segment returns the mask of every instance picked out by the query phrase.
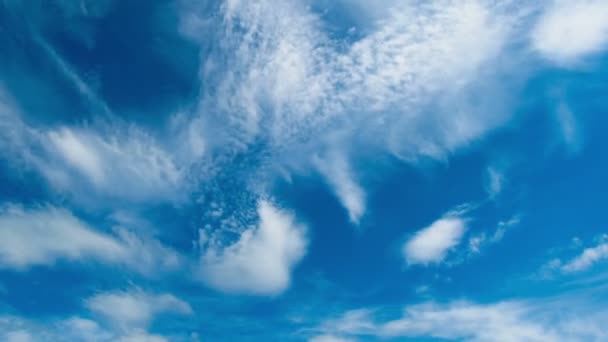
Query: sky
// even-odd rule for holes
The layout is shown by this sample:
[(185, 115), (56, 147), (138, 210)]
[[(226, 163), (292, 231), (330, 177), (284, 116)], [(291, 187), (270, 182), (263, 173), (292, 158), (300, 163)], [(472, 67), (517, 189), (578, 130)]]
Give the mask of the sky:
[(118, 342), (255, 341), (357, 342), (374, 341), (606, 341), (608, 313), (608, 162), (605, 138), (608, 122), (608, 2), (601, 0), (516, 1), (512, 0), (374, 0), (53, 0), (0, 0), (0, 340), (11, 342), (49, 341)]

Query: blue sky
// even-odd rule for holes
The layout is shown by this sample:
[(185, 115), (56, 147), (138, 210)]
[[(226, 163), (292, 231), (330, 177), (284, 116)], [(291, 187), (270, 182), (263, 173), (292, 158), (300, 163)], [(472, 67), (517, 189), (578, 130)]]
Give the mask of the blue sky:
[(598, 0), (513, 1), (509, 0), (423, 1), (305, 0), (145, 1), (87, 0), (27, 1), (0, 0), (0, 334), (2, 341), (297, 341), (320, 342), (387, 341), (607, 341), (608, 235), (606, 197), (608, 190), (605, 132), (608, 127), (608, 3)]

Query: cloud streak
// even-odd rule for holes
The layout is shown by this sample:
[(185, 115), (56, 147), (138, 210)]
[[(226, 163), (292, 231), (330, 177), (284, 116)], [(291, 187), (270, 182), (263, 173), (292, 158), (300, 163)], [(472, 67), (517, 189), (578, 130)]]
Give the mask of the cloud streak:
[(123, 228), (115, 228), (116, 236), (106, 233), (99, 232), (74, 216), (67, 210), (50, 206), (44, 206), (28, 209), (15, 205), (5, 205), (0, 212), (0, 266), (8, 269), (24, 270), (36, 265), (44, 265), (49, 266), (63, 260), (70, 261), (97, 261), (109, 264), (122, 265), (148, 275), (158, 271), (175, 269), (179, 264), (179, 258), (177, 253), (151, 238), (143, 237)]

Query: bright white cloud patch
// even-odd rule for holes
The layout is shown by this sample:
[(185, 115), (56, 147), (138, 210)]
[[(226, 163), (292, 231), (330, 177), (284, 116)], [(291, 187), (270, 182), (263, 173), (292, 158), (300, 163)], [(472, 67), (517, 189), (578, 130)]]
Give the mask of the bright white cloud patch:
[(129, 329), (146, 327), (152, 320), (155, 316), (165, 313), (170, 313), (188, 315), (192, 313), (190, 305), (170, 294), (150, 294), (142, 291), (134, 290), (125, 292), (116, 292), (102, 293), (90, 298), (85, 301), (86, 307), (93, 312), (102, 316), (118, 326)]
[(564, 64), (570, 64), (584, 57), (601, 51), (608, 47), (608, 2), (601, 0), (583, 0), (579, 1), (557, 0), (542, 14), (532, 33), (532, 46), (544, 57), (557, 63)]
[[(301, 260), (306, 251), (307, 240), (304, 227), (297, 223), (292, 215), (272, 206), (269, 202), (261, 200), (258, 205), (259, 222), (257, 227), (248, 229), (243, 232), (237, 242), (225, 248), (219, 248), (215, 246), (207, 246), (202, 255), (200, 268), (203, 279), (210, 286), (219, 290), (232, 293), (273, 294), (279, 293), (286, 289), (290, 282), (292, 268)], [(201, 241), (201, 245), (205, 245), (207, 241)]]
[(4, 207), (0, 212), (0, 266), (6, 268), (25, 269), (35, 265), (51, 265), (60, 260), (95, 260), (107, 263), (122, 264), (145, 273), (176, 267), (179, 261), (177, 254), (164, 246), (154, 239), (141, 237), (123, 228), (116, 228), (116, 236), (96, 231), (66, 210), (48, 206), (29, 209), (10, 205)]
[(441, 262), (452, 248), (459, 244), (466, 229), (466, 221), (458, 216), (451, 216), (449, 215), (434, 222), (429, 226), (419, 231), (404, 244), (403, 251), (404, 255), (408, 264), (428, 264)]

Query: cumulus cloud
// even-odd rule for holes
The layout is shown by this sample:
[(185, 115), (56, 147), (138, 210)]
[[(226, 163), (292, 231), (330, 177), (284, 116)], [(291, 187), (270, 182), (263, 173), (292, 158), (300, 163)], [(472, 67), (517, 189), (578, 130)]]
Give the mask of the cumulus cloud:
[(570, 64), (576, 62), (581, 58), (600, 52), (608, 46), (608, 4), (601, 0), (587, 0), (577, 1), (555, 0), (542, 15), (531, 33), (531, 41), (533, 48), (545, 58), (560, 64)]
[(452, 212), (434, 222), (431, 225), (420, 230), (407, 240), (403, 247), (403, 253), (408, 264), (412, 265), (417, 264), (421, 264), (425, 265), (433, 263), (438, 263), (444, 260), (450, 250), (459, 244), (466, 230), (466, 220), (458, 216), (456, 212)]
[(117, 236), (106, 233), (99, 232), (74, 216), (67, 210), (50, 206), (44, 206), (28, 209), (14, 205), (6, 205), (0, 212), (0, 266), (4, 268), (25, 269), (35, 265), (51, 265), (60, 260), (78, 261), (83, 260), (94, 260), (112, 264), (121, 264), (147, 274), (153, 271), (164, 270), (176, 267), (179, 259), (176, 253), (152, 238), (141, 237), (130, 231), (123, 228), (117, 228), (115, 232)]
[(307, 241), (304, 227), (296, 222), (294, 217), (289, 213), (275, 207), (264, 199), (258, 202), (258, 210), (259, 222), (256, 227), (252, 227), (245, 230), (234, 244), (223, 248), (218, 246), (212, 241), (207, 241), (202, 237), (201, 245), (205, 249), (201, 257), (200, 269), (203, 280), (212, 288), (231, 293), (243, 293), (268, 295), (277, 294), (286, 289), (290, 282), (291, 272), (294, 267), (303, 257), (306, 251)]
[(156, 316), (164, 313), (183, 314), (188, 315), (192, 313), (192, 309), (189, 304), (170, 294), (152, 294), (137, 290), (124, 291), (101, 293), (87, 299), (85, 302), (86, 307), (92, 312), (101, 316), (118, 326), (126, 329), (141, 328), (145, 328), (152, 320)]

